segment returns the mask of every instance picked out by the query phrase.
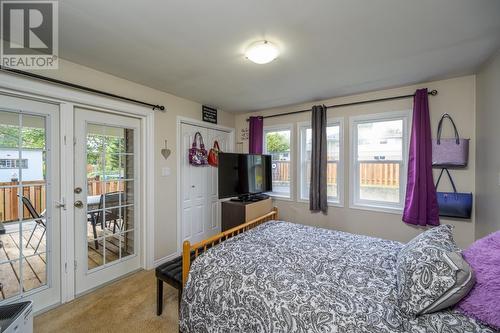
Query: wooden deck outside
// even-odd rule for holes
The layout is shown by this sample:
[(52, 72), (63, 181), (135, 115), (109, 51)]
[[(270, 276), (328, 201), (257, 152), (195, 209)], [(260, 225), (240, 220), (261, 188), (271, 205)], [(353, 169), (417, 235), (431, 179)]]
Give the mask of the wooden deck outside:
[[(0, 249), (0, 301), (19, 294), (20, 290), (20, 267), (19, 263), (20, 247), (19, 231), (0, 235), (1, 244)], [(47, 265), (45, 237), (43, 237), (38, 250), (36, 254), (34, 250), (43, 232), (42, 227), (37, 227), (34, 235), (28, 247), (26, 248), (27, 241), (31, 233), (32, 229), (24, 230), (22, 234), (23, 240), (23, 254), (25, 258), (22, 263), (23, 287), (24, 292), (37, 288), (46, 284), (47, 279), (46, 268)], [(133, 240), (130, 236), (126, 241), (124, 236), (112, 235), (112, 231), (106, 229), (103, 231), (98, 227), (98, 236), (102, 237), (106, 234), (106, 263), (110, 263), (119, 259), (119, 237), (121, 238), (122, 246), (122, 258), (127, 256), (133, 253)], [(104, 264), (103, 251), (103, 238), (99, 239), (99, 248), (95, 249), (95, 244), (93, 240), (88, 240), (88, 269), (95, 268)], [(92, 230), (89, 222), (88, 227), (88, 236), (92, 235)], [(10, 263), (9, 260), (15, 260)]]
[[(118, 260), (120, 257), (120, 239), (122, 243), (122, 258), (132, 254), (133, 252), (133, 243), (130, 238), (126, 240), (124, 236), (115, 234), (113, 235), (111, 230), (106, 228), (103, 232), (99, 227), (97, 231), (99, 237), (106, 235), (106, 244), (105, 248), (106, 252), (105, 264)], [(103, 238), (99, 238), (98, 243), (99, 245), (98, 249), (96, 249), (94, 240), (91, 240), (92, 230), (89, 222), (88, 227), (88, 270), (95, 268), (104, 264), (103, 247)], [(127, 245), (130, 251), (126, 251)]]
[[(19, 261), (20, 247), (20, 241), (19, 232), (14, 232), (0, 235), (1, 244), (0, 253), (0, 262), (4, 262), (0, 266), (0, 300), (2, 300), (19, 294), (20, 290), (20, 265)], [(37, 254), (34, 250), (43, 232), (42, 228), (38, 227), (27, 249), (25, 246), (32, 230), (24, 230), (22, 234), (23, 240), (23, 251), (24, 259), (22, 260), (23, 290), (25, 292), (39, 287), (46, 284), (46, 265), (45, 244), (45, 236), (41, 242)], [(16, 260), (11, 262), (5, 262), (9, 260)]]

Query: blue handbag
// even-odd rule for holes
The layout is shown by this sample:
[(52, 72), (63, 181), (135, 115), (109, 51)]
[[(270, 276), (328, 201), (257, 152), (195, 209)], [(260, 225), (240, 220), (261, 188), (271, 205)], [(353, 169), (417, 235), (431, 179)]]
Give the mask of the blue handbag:
[(458, 218), (470, 219), (472, 210), (473, 197), (472, 193), (461, 193), (457, 192), (456, 187), (450, 174), (447, 168), (443, 168), (436, 183), (436, 191), (444, 171), (446, 171), (451, 183), (454, 192), (437, 192), (437, 199), (439, 207), (439, 216)]

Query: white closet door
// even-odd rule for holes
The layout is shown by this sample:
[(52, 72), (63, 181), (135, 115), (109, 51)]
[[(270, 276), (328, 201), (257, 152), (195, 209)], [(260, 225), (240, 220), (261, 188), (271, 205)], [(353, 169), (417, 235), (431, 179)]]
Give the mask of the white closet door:
[(188, 151), (192, 144), (196, 132), (200, 132), (205, 141), (207, 137), (207, 129), (187, 124), (181, 124), (182, 139), (181, 144), (181, 181), (182, 210), (181, 215), (181, 233), (182, 241), (187, 240), (194, 243), (205, 239), (207, 214), (206, 204), (207, 190), (207, 180), (208, 166), (193, 166), (189, 164), (188, 157)]
[(220, 232), (221, 228), (221, 206), (218, 197), (218, 168), (210, 166), (197, 167), (189, 165), (188, 158), (188, 151), (192, 144), (196, 132), (201, 132), (206, 148), (208, 152), (212, 147), (215, 140), (217, 140), (222, 151), (228, 152), (232, 150), (231, 134), (228, 132), (182, 123), (181, 128), (181, 161), (180, 165), (181, 169), (181, 198), (182, 202), (181, 215), (181, 241), (188, 240), (192, 243), (198, 242)]
[[(206, 223), (207, 233), (207, 237), (217, 234), (221, 231), (221, 205), (218, 196), (218, 168), (210, 166), (208, 169), (207, 184), (207, 219)], [(220, 149), (224, 152), (229, 152), (232, 146), (230, 140), (230, 134), (227, 132), (217, 130), (209, 129), (207, 137), (207, 144), (212, 148), (214, 141), (218, 141)]]

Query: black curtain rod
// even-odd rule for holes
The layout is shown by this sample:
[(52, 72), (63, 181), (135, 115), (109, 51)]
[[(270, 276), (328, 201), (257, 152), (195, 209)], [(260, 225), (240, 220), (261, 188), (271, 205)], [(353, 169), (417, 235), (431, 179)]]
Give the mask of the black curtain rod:
[(119, 99), (138, 104), (151, 107), (154, 111), (155, 110), (165, 111), (165, 107), (162, 105), (148, 103), (141, 101), (118, 95), (83, 86), (76, 84), (56, 79), (51, 78), (36, 74), (15, 69), (5, 67), (0, 65), (0, 70), (20, 75), (26, 76), (40, 80), (81, 90), (105, 96), (117, 99)]
[[(400, 99), (413, 98), (414, 94), (409, 95), (405, 95), (369, 100), (355, 102), (340, 104), (327, 106), (326, 109), (334, 108), (350, 106), (363, 104), (381, 102)], [(263, 119), (295, 114), (307, 112), (311, 112), (311, 109), (301, 110), (297, 111), (282, 113), (271, 115), (266, 116), (262, 116)], [(436, 96), (439, 92), (437, 90), (433, 90), (429, 92), (428, 91), (428, 95)], [(249, 119), (246, 120), (249, 121)]]

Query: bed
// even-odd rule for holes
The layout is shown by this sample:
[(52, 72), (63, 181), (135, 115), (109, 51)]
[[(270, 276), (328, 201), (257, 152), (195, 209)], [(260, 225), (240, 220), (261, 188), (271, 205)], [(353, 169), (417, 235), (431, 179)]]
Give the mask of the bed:
[[(180, 312), (180, 330), (185, 333), (202, 332), (411, 332), (481, 332), (494, 333), (490, 328), (454, 310), (447, 310), (410, 319), (399, 314), (396, 298), (396, 257), (403, 244), (398, 242), (273, 220), (262, 223), (214, 246), (213, 239), (192, 264), (185, 283)], [(188, 246), (189, 253), (197, 248)]]

